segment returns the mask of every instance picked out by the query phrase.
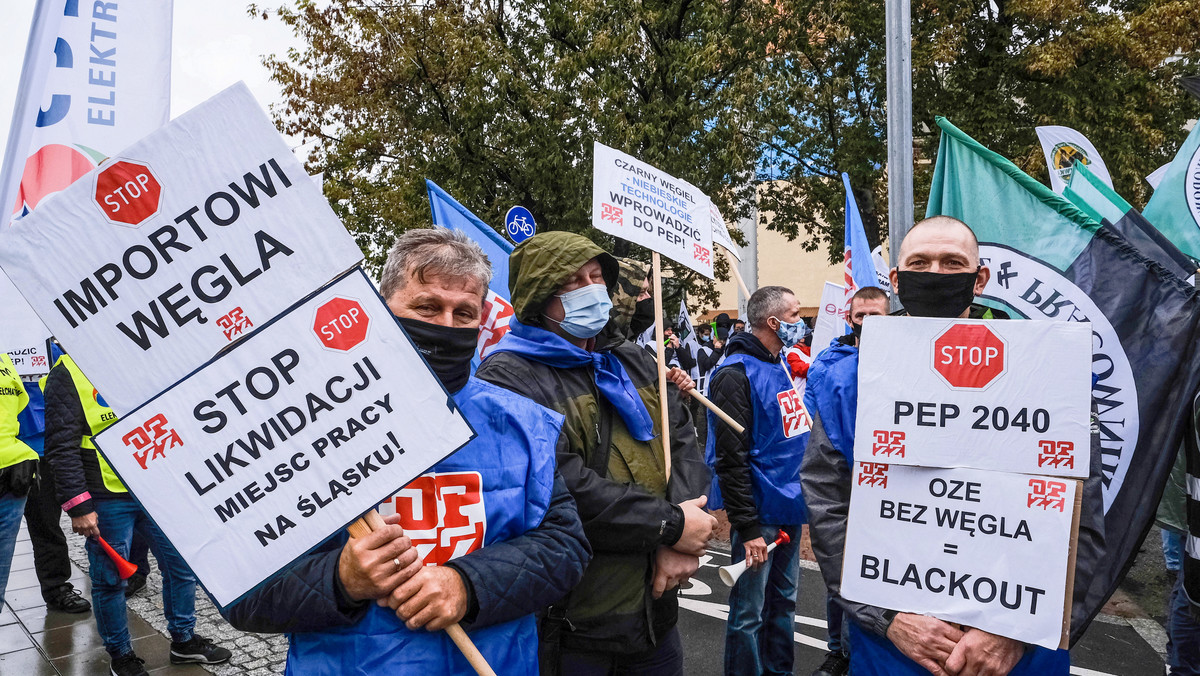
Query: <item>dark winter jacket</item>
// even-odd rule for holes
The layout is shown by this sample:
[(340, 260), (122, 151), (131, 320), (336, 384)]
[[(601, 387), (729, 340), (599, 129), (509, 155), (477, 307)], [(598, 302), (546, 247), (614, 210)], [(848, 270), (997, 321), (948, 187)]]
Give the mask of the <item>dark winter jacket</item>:
[[(77, 389), (66, 365), (60, 362), (53, 367), (46, 379), (44, 388), (45, 406), (45, 441), (44, 456), (51, 464), (59, 504), (77, 503), (66, 510), (69, 516), (76, 517), (85, 515), (95, 511), (92, 498), (112, 499), (116, 498), (129, 499), (129, 493), (110, 491), (105, 487), (96, 450), (81, 447), (81, 441), (91, 433)], [(86, 494), (91, 497), (77, 501)]]
[[(752, 477), (748, 455), (752, 445), (753, 407), (749, 381), (742, 364), (732, 364), (721, 369), (711, 377), (708, 387), (710, 400), (742, 426), (745, 431), (740, 434), (726, 424), (715, 425), (715, 472), (719, 478), (721, 495), (731, 527), (746, 541), (760, 537), (758, 515), (753, 492)], [(731, 337), (725, 348), (726, 355), (744, 353), (769, 363), (779, 363), (779, 357), (770, 353), (756, 336), (749, 332), (742, 332)]]
[[(676, 592), (669, 591), (656, 601), (651, 597), (652, 568), (656, 549), (676, 543), (683, 531), (683, 514), (677, 503), (706, 494), (711, 478), (697, 446), (691, 416), (675, 388), (669, 386), (667, 406), (670, 413), (672, 470), (670, 481), (665, 480), (656, 363), (643, 348), (624, 339), (625, 327), (615, 318), (597, 338), (592, 350), (613, 352), (625, 368), (654, 423), (656, 437), (648, 442), (635, 441), (622, 420), (604, 400), (594, 382), (592, 367), (553, 368), (512, 352), (495, 352), (484, 361), (475, 376), (523, 395), (565, 416), (563, 434), (568, 443), (558, 454), (559, 469), (574, 499), (594, 556), (582, 580), (563, 604), (568, 622), (564, 626), (562, 646), (574, 649), (630, 653), (648, 649), (677, 622), (678, 607)], [(591, 258), (608, 256), (597, 247), (578, 251), (559, 242), (539, 241), (537, 235), (518, 247), (510, 264), (510, 283), (516, 316), (537, 322), (547, 301), (565, 279)], [(603, 456), (599, 448), (603, 420), (609, 420), (610, 442)], [(618, 318), (633, 314), (619, 311)]]
[[(526, 615), (541, 609), (529, 603), (531, 599), (565, 595), (570, 587), (562, 582), (577, 579), (577, 573), (563, 570), (564, 565), (577, 571), (583, 562), (551, 554), (566, 551), (563, 545), (577, 540), (579, 521), (561, 476), (556, 475), (551, 502), (540, 527), (511, 540), (483, 548), (443, 564), (456, 570), (463, 578), (468, 595), (468, 610), (463, 621), (464, 628), (488, 626)], [(371, 602), (355, 602), (348, 597), (338, 577), (338, 558), (348, 536), (343, 531), (327, 540), (237, 603), (226, 608), (223, 614), (232, 625), (244, 631), (279, 633), (313, 632), (357, 624), (365, 615)]]

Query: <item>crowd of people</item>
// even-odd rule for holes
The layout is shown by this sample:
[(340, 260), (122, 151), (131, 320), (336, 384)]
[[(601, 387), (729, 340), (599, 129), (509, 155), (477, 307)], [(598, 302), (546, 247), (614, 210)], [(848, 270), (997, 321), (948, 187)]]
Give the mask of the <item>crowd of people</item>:
[[(288, 674), (404, 673), (467, 674), (473, 670), (445, 630), (459, 624), (498, 674), (682, 675), (686, 647), (678, 628), (679, 590), (697, 570), (719, 523), (711, 511), (724, 508), (730, 526), (731, 560), (747, 564), (730, 593), (724, 652), (725, 674), (792, 674), (802, 526), (807, 525), (827, 595), (829, 652), (814, 676), (935, 674), (1068, 674), (1069, 655), (925, 616), (845, 600), (839, 595), (850, 488), (857, 399), (858, 343), (865, 316), (888, 314), (888, 295), (874, 286), (855, 293), (847, 316), (852, 330), (825, 346), (814, 346), (795, 294), (783, 286), (763, 286), (749, 297), (744, 318), (719, 317), (699, 328), (695, 352), (669, 332), (666, 345), (672, 385), (659, 392), (655, 344), (644, 339), (654, 320), (647, 265), (614, 257), (584, 236), (562, 232), (538, 233), (511, 252), (508, 284), (514, 313), (508, 332), (489, 356), (471, 372), (492, 266), (478, 245), (457, 230), (425, 229), (406, 232), (390, 248), (379, 291), (477, 434), (465, 447), (428, 470), (431, 474), (477, 472), (487, 520), (482, 536), (443, 565), (426, 565), (397, 513), (363, 538), (338, 533), (222, 612), (239, 630), (288, 633)], [(22, 513), (33, 527), (57, 526), (59, 509), (68, 512), (74, 532), (87, 537), (93, 614), (116, 676), (144, 675), (144, 663), (132, 650), (126, 622), (125, 583), (101, 548), (100, 538), (127, 557), (139, 535), (158, 560), (173, 662), (220, 663), (231, 653), (194, 632), (195, 578), (182, 558), (129, 494), (90, 440), (117, 417), (65, 353), (37, 389), (45, 394), (44, 433), (27, 420), (31, 398), (6, 355), (0, 365), (0, 595)], [(904, 240), (890, 280), (907, 315), (1004, 318), (974, 302), (991, 280), (970, 227), (939, 216), (916, 224)], [(88, 604), (65, 580), (66, 552), (60, 532), (37, 561), (46, 603), (69, 612), (88, 612)], [(1085, 483), (1079, 552), (1087, 557), (1100, 508), (1095, 474)], [(697, 387), (741, 428), (741, 432), (688, 396)], [(669, 422), (669, 447), (664, 447), (663, 409)]]

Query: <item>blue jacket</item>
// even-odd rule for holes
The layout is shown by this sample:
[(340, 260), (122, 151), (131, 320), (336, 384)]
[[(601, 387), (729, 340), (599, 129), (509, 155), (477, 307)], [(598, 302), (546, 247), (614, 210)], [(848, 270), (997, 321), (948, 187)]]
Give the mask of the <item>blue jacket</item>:
[[(462, 625), (497, 673), (537, 673), (536, 611), (562, 598), (580, 579), (590, 554), (573, 501), (553, 465), (563, 417), (517, 395), (473, 378), (453, 398), (479, 435), (463, 449), (441, 462), (408, 486), (421, 489), (421, 499), (440, 515), (436, 528), (423, 529), (412, 521), (411, 492), (398, 494), (393, 501), (408, 520), (406, 530), (427, 563), (444, 560), (461, 575), (468, 590), (468, 611)], [(474, 672), (444, 632), (409, 631), (393, 612), (371, 603), (356, 603), (346, 596), (337, 577), (337, 559), (346, 536), (338, 534), (224, 612), (233, 625), (249, 631), (282, 631), (291, 633), (287, 674), (470, 674)], [(442, 491), (446, 482), (453, 484), (454, 491)]]
[[(708, 416), (709, 433), (706, 448), (706, 461), (714, 471), (709, 507), (716, 510), (725, 506), (722, 494), (723, 487), (733, 490), (745, 490), (731, 479), (730, 464), (737, 464), (738, 474), (744, 476), (747, 468), (759, 525), (800, 525), (806, 522), (798, 469), (808, 440), (810, 420), (787, 372), (778, 359), (766, 362), (759, 354), (734, 350), (712, 376), (718, 406), (724, 408), (736, 400), (751, 413), (742, 424), (749, 434), (742, 437), (736, 453), (718, 443), (717, 427), (727, 425), (710, 412)], [(723, 372), (741, 369), (745, 379), (736, 378), (737, 387), (731, 391)], [(745, 529), (738, 523), (739, 532)]]
[[(815, 360), (809, 371), (805, 402), (814, 419), (812, 432), (802, 467), (802, 481), (809, 511), (809, 525), (813, 548), (829, 592), (836, 595), (840, 592), (843, 550), (850, 492), (857, 400), (858, 350), (835, 339)], [(921, 676), (929, 673), (900, 652), (885, 636), (892, 616), (881, 608), (839, 598), (850, 619), (851, 669), (855, 676)], [(1032, 646), (1009, 676), (1065, 676), (1069, 670), (1069, 653), (1065, 650), (1054, 651)]]

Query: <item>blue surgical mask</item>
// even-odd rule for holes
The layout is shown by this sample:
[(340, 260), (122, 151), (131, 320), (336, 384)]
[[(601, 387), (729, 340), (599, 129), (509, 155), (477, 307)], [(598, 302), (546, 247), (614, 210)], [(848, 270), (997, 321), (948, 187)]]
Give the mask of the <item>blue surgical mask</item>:
[(559, 324), (564, 331), (577, 338), (584, 339), (592, 338), (600, 332), (609, 321), (612, 304), (605, 284), (592, 284), (558, 295), (563, 307), (565, 316)]
[(783, 322), (776, 317), (772, 317), (778, 320), (781, 326), (775, 331), (782, 342), (784, 347), (792, 347), (802, 341), (806, 333), (807, 327), (802, 320), (792, 323)]

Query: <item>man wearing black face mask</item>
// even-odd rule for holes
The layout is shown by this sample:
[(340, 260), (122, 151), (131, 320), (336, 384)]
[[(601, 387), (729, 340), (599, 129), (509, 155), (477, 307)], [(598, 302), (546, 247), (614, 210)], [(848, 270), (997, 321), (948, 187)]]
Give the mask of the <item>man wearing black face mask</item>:
[[(983, 674), (989, 676), (1067, 675), (1070, 661), (1066, 651), (1051, 651), (968, 627), (960, 627), (929, 617), (871, 606), (838, 598), (851, 482), (859, 355), (856, 350), (830, 357), (811, 370), (806, 402), (813, 417), (813, 428), (801, 468), (801, 481), (809, 511), (810, 537), (828, 589), (846, 612), (852, 670), (859, 676)], [(900, 247), (898, 268), (891, 271), (891, 280), (908, 315), (933, 317), (984, 318), (998, 315), (971, 301), (983, 292), (991, 273), (979, 260), (978, 242), (968, 225), (949, 217), (934, 217), (915, 224)], [(1080, 551), (1092, 555), (1100, 549), (1093, 542), (1088, 523), (1080, 529)], [(1085, 510), (1099, 484), (1091, 478), (1084, 489)]]
[[(384, 269), (380, 292), (476, 432), (476, 438), (397, 494), (395, 514), (384, 518), (388, 526), (361, 538), (333, 537), (227, 611), (227, 619), (242, 630), (290, 633), (288, 672), (320, 674), (373, 673), (471, 674), (475, 672), (441, 629), (459, 621), (496, 672), (529, 674), (538, 670), (536, 612), (562, 598), (579, 581), (591, 554), (574, 502), (554, 466), (555, 448), (566, 445), (561, 416), (513, 393), (470, 377), (470, 361), (476, 349), (484, 296), (492, 270), (480, 247), (460, 232), (437, 228), (409, 231), (395, 242)], [(433, 513), (415, 514), (412, 504), (425, 504)]]
[[(542, 673), (582, 676), (634, 673), (673, 676), (682, 674), (683, 653), (676, 624), (678, 612), (676, 586), (695, 572), (716, 521), (703, 510), (710, 476), (696, 446), (691, 416), (674, 388), (668, 388), (666, 402), (658, 396), (656, 361), (640, 346), (624, 339), (624, 324), (612, 330), (610, 293), (624, 285), (616, 260), (585, 237), (564, 231), (537, 234), (516, 247), (510, 258), (510, 289), (514, 314), (509, 331), (479, 368), (478, 377), (516, 392), (565, 415), (564, 433), (570, 440), (569, 448), (558, 453), (559, 469), (576, 501), (586, 534), (596, 553), (582, 580), (565, 601), (548, 609), (541, 625)], [(672, 468), (669, 480), (664, 474), (660, 406), (669, 410)]]

